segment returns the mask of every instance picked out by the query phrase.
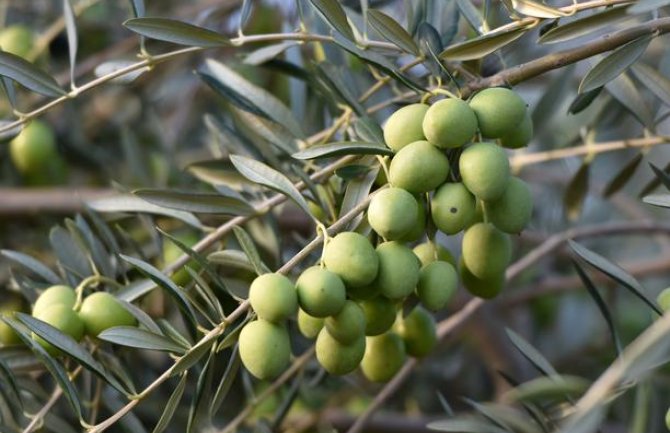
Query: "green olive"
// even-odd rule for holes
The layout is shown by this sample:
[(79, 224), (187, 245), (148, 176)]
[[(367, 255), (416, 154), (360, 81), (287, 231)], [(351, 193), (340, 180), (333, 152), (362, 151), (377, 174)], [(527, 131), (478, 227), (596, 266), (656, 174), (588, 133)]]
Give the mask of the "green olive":
[(386, 122), (383, 129), (384, 139), (388, 147), (397, 153), (403, 147), (413, 142), (425, 139), (422, 126), (424, 116), (430, 107), (425, 104), (420, 104), (416, 103), (400, 108), (391, 115)]
[(453, 265), (447, 262), (438, 260), (425, 265), (421, 268), (419, 281), (416, 289), (417, 295), (424, 306), (430, 310), (436, 311), (445, 307), (456, 291), (458, 282), (458, 277)]
[(366, 321), (364, 311), (356, 302), (348, 300), (340, 312), (332, 316), (325, 319), (325, 327), (332, 337), (344, 344), (351, 344), (359, 338), (365, 335)]
[(470, 106), (476, 115), (480, 131), (483, 137), (488, 138), (499, 138), (508, 134), (515, 130), (523, 120), (527, 110), (525, 101), (516, 93), (509, 89), (499, 87), (493, 88), (485, 89), (474, 95), (470, 101)]
[[(14, 318), (15, 312), (25, 312), (25, 304), (21, 298), (17, 296), (10, 296), (9, 299), (2, 303), (0, 307), (0, 316), (5, 317)], [(22, 341), (17, 333), (7, 324), (4, 321), (0, 320), (0, 346), (7, 346), (21, 344)]]
[(392, 300), (400, 300), (412, 293), (419, 279), (419, 261), (411, 249), (399, 242), (392, 241), (380, 244), (376, 249), (379, 260), (379, 271), (376, 279), (374, 283), (379, 288), (382, 295)]
[(345, 304), (346, 298), (346, 289), (343, 282), (336, 274), (318, 266), (315, 266), (305, 269), (296, 282), (296, 286), (300, 307), (308, 314), (315, 317), (321, 318), (333, 315), (339, 312)]
[(437, 260), (445, 261), (455, 266), (456, 260), (449, 250), (438, 244), (429, 240), (414, 247), (413, 252), (421, 262), (421, 266), (424, 266)]
[(55, 305), (65, 305), (68, 309), (72, 309), (76, 302), (77, 297), (75, 291), (71, 287), (63, 285), (56, 285), (50, 287), (39, 295), (32, 309), (32, 315), (37, 317), (41, 312), (43, 310), (51, 307)]
[(344, 375), (354, 371), (359, 365), (365, 353), (366, 339), (362, 334), (348, 344), (344, 344), (332, 336), (328, 330), (324, 327), (318, 335), (315, 347), (316, 355), (319, 364), (329, 373), (335, 375)]
[(510, 178), (510, 168), (508, 159), (504, 150), (498, 145), (491, 143), (475, 143), (464, 150), (459, 159), (459, 168), (463, 183), (467, 189), (477, 197), (483, 200), (488, 201), (496, 200), (504, 193)]
[(525, 182), (520, 179), (515, 177), (511, 177), (507, 187), (502, 196), (496, 200), (485, 204), (489, 220), (499, 229), (504, 232), (512, 234), (518, 234), (526, 227), (531, 218), (533, 207), (533, 202), (532, 195), (529, 188)]
[(307, 338), (312, 339), (316, 338), (319, 333), (324, 326), (325, 319), (311, 316), (301, 309), (299, 309), (297, 319), (298, 328), (301, 334)]
[(403, 341), (400, 336), (393, 332), (389, 332), (376, 336), (366, 337), (366, 342), (365, 353), (361, 362), (361, 368), (364, 375), (367, 379), (373, 382), (386, 382), (392, 378), (400, 369), (403, 365), (406, 359), (406, 353)]
[(532, 118), (527, 111), (520, 125), (510, 132), (500, 137), (501, 145), (506, 148), (515, 149), (526, 147), (532, 139), (533, 135), (533, 127)]
[(427, 141), (436, 146), (442, 148), (454, 148), (462, 146), (471, 140), (476, 133), (478, 124), (476, 115), (467, 102), (460, 99), (452, 98), (441, 100), (431, 105), (425, 115), (423, 122), (423, 130)]
[(27, 58), (34, 47), (35, 43), (35, 38), (32, 30), (27, 26), (16, 24), (4, 28), (0, 33), (0, 50), (13, 54), (20, 57)]
[(417, 202), (418, 206), (417, 218), (412, 227), (407, 233), (398, 240), (402, 242), (409, 242), (409, 243), (417, 241), (425, 235), (426, 231), (426, 206), (424, 202), (424, 198), (420, 195), (415, 198)]
[[(192, 280), (191, 276), (185, 267), (187, 266), (196, 271), (200, 269), (200, 266), (198, 262), (194, 260), (189, 260), (185, 266), (182, 267), (171, 275), (171, 279), (179, 286), (185, 286)], [(163, 243), (163, 249), (162, 254), (164, 263), (170, 263), (176, 260), (185, 253), (173, 242), (167, 239)], [(182, 232), (173, 235), (178, 241), (190, 248), (194, 246), (199, 241), (199, 237), (194, 232)]]
[(490, 279), (503, 274), (511, 258), (511, 243), (508, 235), (503, 233), (490, 223), (479, 223), (470, 227), (465, 233), (462, 240), (462, 258), (468, 269), (475, 276), (482, 279)]
[(504, 286), (505, 279), (504, 272), (487, 278), (480, 278), (472, 274), (461, 258), (459, 265), (459, 273), (464, 287), (473, 295), (481, 298), (488, 299), (492, 298), (498, 295)]
[(416, 200), (413, 195), (403, 189), (391, 187), (380, 191), (374, 195), (370, 202), (367, 215), (370, 226), (382, 237), (387, 240), (398, 240), (407, 234), (416, 224), (418, 213), (418, 205)]
[(48, 171), (52, 165), (53, 161), (59, 157), (56, 146), (56, 138), (50, 126), (45, 122), (38, 120), (32, 120), (10, 143), (10, 156), (17, 169), (24, 175), (35, 175), (43, 171)]
[(397, 322), (394, 328), (395, 332), (402, 338), (408, 355), (419, 358), (427, 355), (433, 350), (437, 343), (436, 325), (434, 317), (426, 310), (420, 306), (416, 306), (409, 314)]
[[(69, 307), (63, 304), (57, 304), (42, 309), (36, 314), (34, 314), (34, 317), (54, 327), (63, 333), (72, 337), (75, 341), (79, 341), (83, 337), (85, 328), (83, 323), (78, 314)], [(32, 337), (36, 341), (49, 353), (53, 355), (60, 354), (60, 350), (55, 347), (37, 335), (33, 334)]]
[(379, 266), (379, 260), (373, 246), (367, 238), (360, 234), (353, 232), (343, 232), (330, 239), (326, 246), (323, 258), (326, 268), (340, 277), (348, 287), (361, 287), (371, 284), (377, 275)]
[(249, 290), (249, 301), (251, 306), (256, 313), (258, 318), (266, 321), (278, 323), (296, 314), (298, 309), (298, 299), (296, 289), (292, 282), (284, 275), (276, 273), (268, 273), (256, 277), (252, 283)]
[(381, 294), (381, 288), (377, 285), (375, 280), (370, 284), (366, 286), (358, 287), (347, 287), (347, 294), (351, 299), (359, 301), (368, 300), (372, 299), (376, 297)]
[(437, 148), (426, 141), (416, 141), (402, 148), (392, 159), (389, 169), (389, 181), (393, 186), (404, 189), (414, 194), (422, 193), (432, 191), (446, 180), (450, 170), (448, 158)]
[(79, 316), (84, 324), (87, 335), (95, 337), (103, 331), (109, 328), (117, 326), (135, 326), (138, 322), (133, 315), (112, 295), (106, 292), (97, 292), (85, 297), (79, 310)]
[(245, 324), (239, 336), (239, 353), (241, 361), (247, 370), (255, 377), (262, 380), (270, 380), (275, 378), (285, 371), (290, 362), (291, 350), (288, 332), (284, 324), (277, 324), (263, 320), (256, 320)]
[(395, 303), (383, 296), (375, 297), (377, 298), (359, 302), (359, 304), (363, 310), (365, 315), (366, 323), (365, 335), (370, 336), (380, 335), (390, 329), (395, 321), (397, 310)]
[(658, 296), (657, 297), (657, 302), (661, 308), (664, 312), (669, 310), (670, 308), (670, 287), (669, 287), (660, 292)]
[(475, 198), (469, 190), (461, 183), (445, 183), (437, 190), (431, 200), (431, 217), (437, 228), (444, 233), (450, 235), (456, 234), (469, 226), (475, 216), (476, 204)]

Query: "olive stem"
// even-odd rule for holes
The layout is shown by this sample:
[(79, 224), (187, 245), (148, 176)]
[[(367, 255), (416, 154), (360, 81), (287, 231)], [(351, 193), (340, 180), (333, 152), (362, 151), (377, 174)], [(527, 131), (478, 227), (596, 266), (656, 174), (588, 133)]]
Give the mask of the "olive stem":
[(76, 301), (73, 307), (73, 311), (78, 311), (81, 305), (83, 298), (83, 291), (90, 285), (101, 283), (109, 284), (119, 288), (124, 287), (115, 280), (111, 278), (100, 275), (93, 275), (83, 279), (75, 289), (76, 297)]

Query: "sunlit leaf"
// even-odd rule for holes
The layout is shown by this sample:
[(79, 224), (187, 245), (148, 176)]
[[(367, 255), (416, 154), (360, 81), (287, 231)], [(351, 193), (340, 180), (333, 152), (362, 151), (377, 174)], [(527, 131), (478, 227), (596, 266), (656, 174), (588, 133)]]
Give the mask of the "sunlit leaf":
[(541, 35), (539, 39), (539, 43), (555, 43), (570, 40), (591, 33), (604, 26), (628, 18), (626, 6), (609, 8), (597, 13), (581, 18), (577, 19), (566, 24), (557, 26)]
[(368, 21), (373, 28), (383, 37), (400, 48), (407, 52), (418, 56), (420, 54), (419, 49), (412, 37), (399, 23), (389, 16), (378, 10), (373, 9), (368, 11)]
[(514, 10), (523, 15), (539, 18), (557, 18), (567, 16), (568, 14), (558, 9), (530, 0), (511, 0), (512, 5)]
[(70, 0), (63, 0), (64, 17), (66, 29), (68, 44), (70, 64), (70, 75), (71, 83), (74, 84), (75, 80), (75, 72), (77, 51), (78, 45), (77, 30), (75, 16)]
[(479, 59), (498, 50), (516, 40), (525, 34), (530, 28), (525, 27), (497, 32), (492, 32), (464, 42), (452, 45), (441, 52), (439, 57), (454, 61), (462, 61)]
[(152, 350), (168, 352), (179, 354), (183, 354), (186, 349), (162, 335), (158, 334), (135, 327), (123, 326), (117, 326), (105, 330), (97, 336), (99, 339), (113, 343), (118, 345), (148, 350)]
[(167, 18), (149, 17), (142, 17), (127, 20), (122, 24), (127, 28), (136, 33), (149, 38), (173, 43), (181, 45), (208, 47), (217, 47), (230, 45), (230, 41), (224, 36), (214, 31), (190, 24), (185, 22)]
[(585, 75), (580, 84), (579, 89), (579, 93), (587, 92), (603, 86), (617, 77), (639, 59), (645, 51), (651, 40), (651, 36), (643, 36), (617, 48), (599, 62)]
[(257, 275), (260, 275), (271, 272), (269, 268), (263, 262), (252, 238), (244, 229), (238, 226), (234, 226), (233, 229), (236, 237), (245, 254), (252, 265)]
[(320, 145), (312, 146), (299, 152), (292, 154), (293, 158), (305, 160), (346, 155), (384, 155), (393, 156), (392, 150), (385, 146), (375, 143), (349, 141), (344, 142), (337, 142)]
[(245, 202), (236, 198), (224, 196), (217, 194), (172, 190), (152, 189), (141, 189), (133, 191), (133, 193), (143, 199), (158, 206), (196, 213), (216, 214), (238, 216), (247, 215), (251, 215), (255, 213), (255, 209)]
[(348, 22), (346, 13), (337, 0), (310, 0), (311, 4), (315, 7), (319, 14), (332, 29), (350, 40), (355, 40), (354, 34)]
[(202, 225), (191, 213), (167, 208), (155, 205), (135, 196), (127, 194), (113, 196), (92, 200), (87, 203), (91, 208), (99, 212), (114, 212), (147, 213), (168, 216), (182, 221), (196, 228), (202, 229)]

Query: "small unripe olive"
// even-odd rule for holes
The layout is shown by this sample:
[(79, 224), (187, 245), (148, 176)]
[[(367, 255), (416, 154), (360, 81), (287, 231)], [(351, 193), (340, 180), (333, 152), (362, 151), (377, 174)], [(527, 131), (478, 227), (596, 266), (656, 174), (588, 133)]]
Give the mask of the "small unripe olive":
[(365, 335), (370, 336), (380, 335), (390, 329), (395, 321), (397, 311), (395, 303), (383, 296), (379, 296), (373, 299), (364, 301), (359, 303), (364, 312), (366, 320), (366, 324)]
[(392, 300), (400, 300), (412, 293), (418, 281), (419, 275), (419, 261), (410, 248), (399, 242), (392, 241), (380, 244), (376, 249), (379, 259), (379, 271), (374, 284), (379, 287), (382, 295)]
[(504, 286), (505, 278), (504, 272), (487, 278), (480, 278), (472, 274), (465, 264), (462, 257), (459, 263), (459, 273), (462, 282), (467, 291), (473, 295), (481, 298), (488, 299), (492, 298), (498, 295)]
[(56, 285), (50, 287), (39, 295), (32, 309), (32, 315), (37, 317), (43, 309), (49, 308), (55, 305), (65, 305), (67, 308), (72, 309), (76, 302), (77, 297), (75, 291), (71, 287), (63, 285)]
[(527, 225), (532, 215), (533, 203), (532, 195), (526, 183), (520, 179), (515, 177), (511, 177), (507, 187), (502, 196), (496, 200), (485, 204), (489, 221), (494, 224), (497, 228), (507, 233), (516, 234), (520, 233)]
[(437, 190), (431, 200), (431, 217), (437, 228), (444, 233), (450, 235), (458, 233), (469, 226), (475, 215), (476, 204), (476, 200), (472, 193), (461, 183), (445, 183)]
[(478, 223), (467, 229), (462, 240), (462, 257), (465, 264), (470, 272), (477, 277), (483, 279), (490, 279), (503, 274), (511, 258), (511, 244), (508, 235), (503, 233), (490, 223)]
[(403, 341), (400, 336), (393, 332), (388, 332), (377, 336), (366, 337), (366, 343), (365, 354), (361, 363), (361, 369), (365, 377), (372, 382), (386, 382), (392, 378), (400, 369), (403, 365), (406, 359), (406, 353)]
[(414, 247), (413, 252), (419, 258), (422, 267), (437, 260), (444, 261), (454, 265), (456, 262), (454, 257), (449, 250), (438, 244), (429, 240)]
[(460, 99), (452, 98), (441, 100), (433, 104), (427, 111), (423, 121), (423, 129), (425, 137), (432, 144), (441, 148), (453, 148), (462, 146), (471, 140), (476, 133), (478, 124), (476, 115), (467, 102)]
[(296, 282), (298, 298), (301, 309), (312, 316), (322, 318), (338, 313), (344, 305), (346, 300), (346, 289), (343, 282), (336, 274), (318, 266), (315, 266), (305, 269)]
[(112, 295), (106, 292), (96, 292), (86, 297), (83, 301), (79, 310), (79, 316), (82, 320), (87, 334), (94, 337), (109, 328), (117, 326), (135, 326), (137, 322), (134, 316)]
[(347, 301), (339, 313), (325, 319), (325, 327), (332, 337), (344, 344), (350, 344), (360, 337), (365, 335), (366, 322), (365, 315), (361, 307), (355, 301)]
[(289, 334), (284, 324), (277, 324), (263, 320), (256, 320), (245, 324), (239, 336), (239, 355), (244, 366), (252, 375), (261, 380), (270, 380), (276, 378), (289, 366), (291, 353)]
[(508, 134), (515, 130), (523, 120), (526, 113), (526, 103), (518, 94), (508, 88), (493, 88), (485, 89), (474, 95), (470, 101), (470, 106), (475, 113), (478, 121), (479, 129), (483, 137), (488, 138), (498, 138)]
[(422, 238), (426, 232), (426, 206), (423, 197), (419, 196), (420, 197), (415, 197), (417, 201), (418, 207), (417, 217), (412, 227), (407, 233), (398, 240), (404, 242), (414, 242)]
[(299, 309), (297, 319), (298, 328), (302, 335), (309, 339), (315, 339), (319, 333), (324, 326), (325, 319), (311, 316), (301, 309)]
[[(77, 341), (81, 340), (84, 334), (84, 324), (76, 312), (69, 307), (63, 304), (57, 304), (40, 310), (34, 317), (54, 327), (63, 333), (70, 336)], [(36, 341), (50, 354), (55, 355), (61, 353), (58, 349), (37, 335), (33, 334), (32, 337)]]
[(426, 192), (433, 190), (445, 181), (449, 173), (450, 168), (448, 159), (440, 150), (426, 141), (416, 141), (402, 148), (394, 157), (391, 161), (389, 169), (389, 180), (392, 185), (406, 190), (414, 194)]
[(660, 292), (658, 296), (657, 297), (657, 302), (661, 308), (664, 312), (669, 310), (670, 308), (670, 287), (669, 287)]
[(435, 320), (429, 312), (420, 306), (416, 306), (409, 314), (397, 322), (394, 328), (395, 332), (401, 337), (404, 343), (407, 354), (414, 357), (423, 357), (429, 354), (437, 344), (436, 325)]
[(44, 122), (39, 120), (33, 120), (14, 138), (10, 141), (10, 156), (15, 166), (22, 174), (27, 175), (36, 174), (42, 171), (49, 170), (54, 160), (59, 158), (56, 147), (56, 138), (50, 126)]
[(460, 174), (465, 187), (477, 197), (483, 200), (488, 201), (494, 200), (500, 197), (504, 192), (507, 186), (510, 176), (510, 168), (507, 156), (502, 148), (492, 143), (477, 143), (466, 148), (461, 155), (459, 161)]
[[(168, 239), (163, 242), (163, 252), (162, 250), (163, 260), (166, 264), (174, 261), (184, 254), (184, 253), (175, 243)], [(179, 286), (185, 286), (193, 279), (185, 267), (182, 267), (173, 273), (170, 278)], [(194, 232), (183, 232), (173, 235), (176, 239), (190, 248), (194, 246), (199, 241), (199, 237)], [(196, 260), (191, 260), (185, 265), (196, 271), (200, 269), (200, 265)]]
[(363, 335), (359, 336), (349, 344), (345, 344), (334, 338), (326, 328), (323, 328), (318, 335), (315, 347), (316, 355), (319, 364), (329, 373), (335, 375), (344, 375), (354, 371), (360, 364), (365, 352), (366, 340)]
[(23, 25), (18, 24), (9, 26), (0, 31), (0, 50), (13, 54), (20, 57), (26, 58), (30, 53), (34, 46), (34, 35), (32, 30), (28, 27)]
[(298, 301), (296, 289), (292, 282), (286, 276), (276, 273), (268, 273), (256, 277), (252, 283), (249, 290), (249, 301), (251, 306), (256, 313), (258, 318), (271, 322), (278, 323), (296, 314), (298, 307)]
[(373, 246), (368, 239), (364, 236), (355, 232), (342, 232), (331, 239), (326, 246), (323, 258), (326, 268), (340, 277), (348, 287), (361, 287), (371, 284), (377, 275), (379, 264), (379, 260)]
[(388, 240), (396, 240), (401, 238), (409, 232), (416, 224), (418, 213), (418, 204), (413, 195), (403, 189), (391, 187), (380, 191), (374, 195), (370, 202), (367, 215), (369, 224), (379, 235)]
[(416, 289), (417, 295), (424, 306), (429, 309), (435, 311), (444, 308), (457, 289), (458, 279), (457, 273), (453, 265), (444, 261), (434, 261), (421, 268), (419, 281)]
[(384, 139), (388, 147), (397, 152), (405, 146), (413, 142), (425, 139), (422, 126), (424, 117), (429, 108), (429, 105), (416, 103), (400, 108), (391, 115), (386, 122), (383, 129)]
[[(13, 318), (16, 312), (25, 312), (25, 304), (21, 298), (12, 296), (8, 301), (3, 303), (0, 307), (0, 316), (5, 317)], [(20, 344), (22, 341), (17, 333), (7, 324), (4, 321), (0, 320), (0, 345), (5, 346)]]
[(533, 126), (532, 119), (528, 111), (524, 117), (524, 118), (517, 128), (500, 137), (501, 145), (506, 148), (515, 149), (526, 147), (532, 139), (533, 133)]
[(670, 430), (670, 408), (667, 409), (665, 417), (665, 422), (666, 428)]

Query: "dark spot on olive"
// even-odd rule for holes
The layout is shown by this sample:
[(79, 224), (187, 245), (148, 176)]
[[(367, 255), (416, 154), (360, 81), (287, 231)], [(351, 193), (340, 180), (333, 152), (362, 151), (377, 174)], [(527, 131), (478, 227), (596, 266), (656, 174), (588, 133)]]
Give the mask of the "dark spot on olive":
[(454, 207), (452, 207), (451, 209), (450, 207), (450, 211), (453, 215), (454, 214), (458, 212), (458, 209)]

